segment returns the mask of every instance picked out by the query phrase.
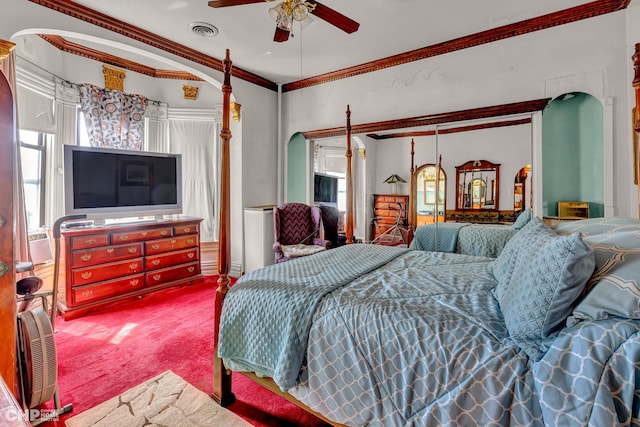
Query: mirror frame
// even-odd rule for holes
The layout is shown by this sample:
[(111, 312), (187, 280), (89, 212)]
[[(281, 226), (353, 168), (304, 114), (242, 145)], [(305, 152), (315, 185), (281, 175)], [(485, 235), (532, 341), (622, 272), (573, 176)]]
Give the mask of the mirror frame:
[[(471, 160), (461, 165), (456, 166), (456, 210), (482, 210), (484, 211), (499, 210), (499, 193), (500, 189), (499, 182), (499, 176), (500, 164), (493, 163), (486, 160)], [(494, 203), (492, 208), (480, 208), (466, 207), (461, 203), (460, 184), (461, 186), (460, 179), (461, 174), (465, 174), (478, 172), (488, 171), (494, 172), (495, 176), (493, 192), (493, 197)]]

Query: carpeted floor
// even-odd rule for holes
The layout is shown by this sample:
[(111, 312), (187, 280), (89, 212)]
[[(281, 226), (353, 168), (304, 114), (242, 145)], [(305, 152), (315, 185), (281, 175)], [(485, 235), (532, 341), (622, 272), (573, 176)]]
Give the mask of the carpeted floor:
[(251, 427), (249, 423), (225, 408), (220, 407), (205, 393), (197, 389), (172, 372), (168, 371), (126, 391), (120, 395), (115, 397), (71, 418), (66, 421), (66, 427), (118, 426), (137, 427), (164, 427), (169, 426), (202, 427), (218, 426), (233, 427)]
[[(64, 425), (64, 420), (106, 401), (151, 378), (169, 370), (208, 395), (212, 393), (213, 351), (213, 307), (216, 277), (208, 277), (203, 284), (169, 289), (150, 294), (141, 299), (136, 299), (115, 305), (73, 320), (65, 321), (58, 318), (56, 325), (60, 396), (62, 405), (73, 403), (73, 412), (60, 416), (60, 422), (48, 424), (56, 427)], [(240, 374), (234, 374), (233, 388), (237, 401), (228, 408), (256, 427), (320, 427), (326, 424), (282, 398), (266, 390)]]

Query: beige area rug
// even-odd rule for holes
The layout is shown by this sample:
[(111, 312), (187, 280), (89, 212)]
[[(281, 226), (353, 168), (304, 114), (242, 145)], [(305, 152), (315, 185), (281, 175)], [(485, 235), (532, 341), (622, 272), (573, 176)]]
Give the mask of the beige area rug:
[(248, 422), (214, 402), (207, 394), (199, 390), (171, 371), (167, 371), (101, 404), (67, 420), (65, 424), (69, 427), (85, 427), (94, 426), (115, 427), (140, 427), (144, 426), (173, 427), (202, 427), (206, 426), (243, 427), (252, 426)]

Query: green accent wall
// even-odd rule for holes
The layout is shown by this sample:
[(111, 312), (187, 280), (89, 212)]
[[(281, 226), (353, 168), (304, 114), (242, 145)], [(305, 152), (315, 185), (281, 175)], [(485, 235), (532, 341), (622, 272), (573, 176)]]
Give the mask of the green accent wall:
[(599, 101), (592, 96), (584, 93), (577, 93), (559, 97), (552, 101), (543, 112), (542, 129), (543, 216), (557, 216), (557, 201), (589, 201), (590, 217), (604, 217), (604, 131), (603, 108)]
[(306, 145), (306, 140), (301, 133), (297, 133), (289, 140), (287, 155), (287, 193), (286, 202), (293, 202), (306, 203), (306, 183), (308, 175), (306, 169), (307, 162), (306, 159), (307, 154)]

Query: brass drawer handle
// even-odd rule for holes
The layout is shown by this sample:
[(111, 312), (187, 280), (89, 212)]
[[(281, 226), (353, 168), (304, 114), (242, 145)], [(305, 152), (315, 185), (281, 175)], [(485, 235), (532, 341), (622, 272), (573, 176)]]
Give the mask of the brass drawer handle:
[(171, 241), (170, 241), (173, 246), (176, 242), (176, 239), (171, 239)]
[(81, 256), (81, 260), (85, 262), (90, 260), (91, 258), (91, 254), (84, 254)]
[(96, 239), (95, 238), (85, 239), (85, 244), (92, 244), (96, 243)]
[(140, 232), (140, 234), (142, 237), (146, 237), (148, 233), (149, 232), (143, 231), (145, 232)]
[(82, 274), (81, 272), (81, 277), (86, 280), (90, 278), (92, 276), (92, 272), (83, 272)]
[(105, 250), (107, 251), (106, 252), (110, 254), (114, 252), (114, 249), (113, 248), (109, 248)]
[(130, 285), (132, 286), (136, 286), (139, 282), (139, 280), (137, 279), (134, 279), (130, 280)]
[(152, 249), (156, 250), (160, 248), (160, 245), (158, 244), (153, 244), (151, 245)]
[(196, 269), (195, 268), (194, 266), (190, 266), (189, 268), (188, 266), (188, 271), (191, 272), (192, 272)]
[(188, 239), (187, 242), (188, 244), (192, 244), (194, 243), (194, 239)]
[(168, 231), (167, 230), (163, 230), (159, 233), (163, 236), (164, 236), (168, 235)]
[(123, 235), (119, 236), (119, 239), (123, 241), (124, 241), (128, 240), (129, 236), (127, 235)]
[(137, 250), (138, 248), (134, 246), (135, 247), (132, 247), (128, 248), (128, 252), (132, 254), (137, 252)]
[(187, 254), (187, 257), (191, 259), (194, 258), (195, 254), (196, 253), (191, 252)]
[(151, 263), (151, 264), (155, 266), (160, 264), (160, 259), (153, 259)]
[(93, 295), (93, 291), (91, 290), (85, 290), (83, 291), (82, 291), (81, 295), (84, 297), (88, 297), (92, 295)]
[(155, 274), (152, 276), (153, 280), (158, 281), (161, 279), (161, 275), (159, 274)]
[(184, 233), (186, 233), (190, 232), (191, 228), (189, 227), (184, 227), (183, 230)]
[(132, 270), (137, 270), (138, 266), (138, 264), (136, 263), (130, 263), (129, 265), (129, 269)]

